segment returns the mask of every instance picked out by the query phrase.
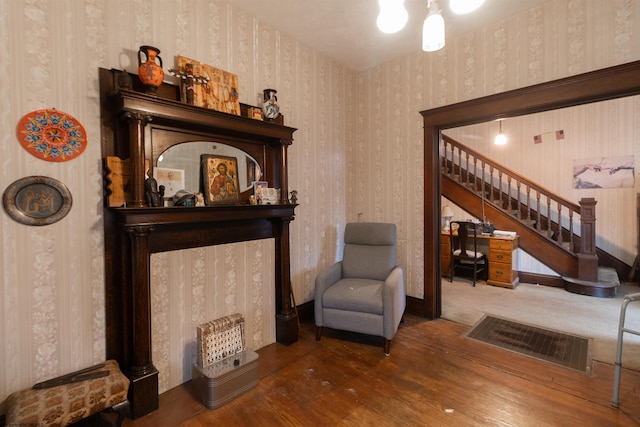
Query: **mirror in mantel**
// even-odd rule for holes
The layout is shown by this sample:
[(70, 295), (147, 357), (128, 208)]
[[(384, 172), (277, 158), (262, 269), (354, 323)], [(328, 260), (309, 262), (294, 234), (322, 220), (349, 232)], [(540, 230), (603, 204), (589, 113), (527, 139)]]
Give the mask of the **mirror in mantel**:
[(259, 163), (251, 156), (245, 152), (237, 148), (222, 143), (209, 141), (196, 141), (174, 145), (163, 152), (158, 158), (157, 167), (171, 169), (180, 169), (185, 171), (185, 189), (192, 192), (200, 192), (201, 172), (201, 154), (209, 154), (219, 156), (233, 157), (237, 159), (238, 173), (240, 192), (250, 189), (253, 181), (259, 181), (262, 175), (262, 171)]

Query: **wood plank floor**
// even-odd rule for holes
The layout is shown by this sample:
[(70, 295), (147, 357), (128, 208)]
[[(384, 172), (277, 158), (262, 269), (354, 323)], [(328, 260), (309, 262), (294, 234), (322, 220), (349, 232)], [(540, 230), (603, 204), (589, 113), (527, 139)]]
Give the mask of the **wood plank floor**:
[(640, 372), (623, 369), (619, 409), (612, 407), (613, 366), (594, 361), (591, 376), (490, 346), (464, 337), (469, 327), (445, 320), (428, 321), (408, 314), (392, 343), (390, 358), (383, 355), (381, 339), (328, 330), (320, 342), (315, 342), (315, 326), (303, 323), (298, 342), (290, 346), (272, 344), (258, 351), (260, 382), (256, 388), (215, 410), (208, 410), (191, 394), (189, 382), (160, 395), (160, 409), (135, 421), (125, 420), (124, 427), (205, 426), (414, 426), (640, 426)]

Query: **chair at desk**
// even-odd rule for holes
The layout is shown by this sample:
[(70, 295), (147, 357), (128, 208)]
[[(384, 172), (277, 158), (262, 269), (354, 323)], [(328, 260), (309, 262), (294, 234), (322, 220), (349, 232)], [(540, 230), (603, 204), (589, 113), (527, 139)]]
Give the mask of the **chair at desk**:
[(486, 254), (478, 251), (478, 234), (480, 234), (482, 225), (470, 222), (462, 221), (452, 221), (450, 228), (450, 236), (451, 258), (449, 280), (453, 282), (453, 277), (456, 270), (463, 270), (472, 272), (473, 278), (473, 287), (476, 283), (481, 272), (483, 277), (486, 281), (488, 270), (488, 263)]

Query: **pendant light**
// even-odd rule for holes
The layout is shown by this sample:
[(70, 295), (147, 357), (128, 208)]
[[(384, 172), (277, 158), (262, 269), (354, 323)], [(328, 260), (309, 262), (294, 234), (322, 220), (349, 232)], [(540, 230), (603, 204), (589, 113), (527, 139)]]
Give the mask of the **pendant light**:
[(377, 27), (384, 33), (394, 33), (400, 31), (406, 24), (408, 20), (408, 13), (404, 6), (404, 0), (379, 0), (380, 12), (377, 19)]
[(503, 133), (502, 128), (502, 120), (500, 120), (499, 123), (499, 132), (496, 136), (494, 142), (495, 145), (505, 145), (507, 142), (507, 138), (505, 134)]
[(437, 0), (429, 0), (428, 5), (428, 13), (423, 25), (423, 33), (422, 50), (428, 52), (436, 51), (444, 47), (445, 43), (445, 24), (439, 6), (438, 8)]

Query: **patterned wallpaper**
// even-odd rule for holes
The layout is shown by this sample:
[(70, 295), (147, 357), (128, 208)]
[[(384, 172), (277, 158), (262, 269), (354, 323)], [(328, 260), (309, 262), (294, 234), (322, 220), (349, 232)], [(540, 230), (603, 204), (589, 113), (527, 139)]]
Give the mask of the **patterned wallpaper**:
[[(0, 141), (4, 149), (0, 171), (0, 188), (28, 175), (47, 175), (66, 183), (73, 196), (73, 209), (60, 223), (42, 227), (29, 227), (16, 223), (3, 213), (0, 217), (0, 293), (0, 403), (10, 393), (39, 381), (101, 361), (105, 358), (103, 241), (97, 68), (136, 69), (138, 45), (149, 44), (159, 47), (167, 70), (178, 53), (238, 74), (242, 103), (256, 104), (263, 87), (275, 87), (286, 124), (298, 128), (290, 151), (290, 189), (298, 190), (300, 206), (291, 227), (292, 279), (297, 304), (310, 301), (316, 272), (341, 256), (341, 231), (348, 220), (393, 221), (399, 225), (399, 261), (407, 266), (409, 294), (421, 298), (424, 275), (422, 253), (423, 190), (421, 110), (639, 59), (640, 3), (633, 1), (558, 0), (448, 42), (445, 50), (430, 54), (418, 52), (358, 74), (219, 0), (14, 0), (0, 2)], [(160, 372), (161, 392), (189, 379), (197, 323), (240, 311), (247, 317), (247, 343), (254, 350), (275, 341), (272, 262), (274, 251), (272, 240), (153, 255), (153, 359)], [(14, 127), (25, 113), (43, 108), (57, 108), (79, 119), (88, 133), (88, 148), (79, 158), (60, 164), (37, 160), (18, 145)], [(637, 105), (617, 121), (634, 126), (623, 138), (638, 138)], [(610, 234), (605, 241), (615, 241), (618, 236)]]

